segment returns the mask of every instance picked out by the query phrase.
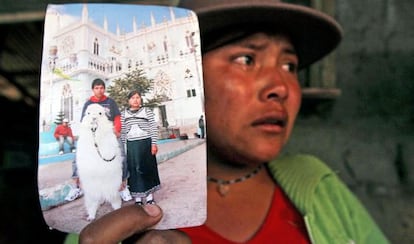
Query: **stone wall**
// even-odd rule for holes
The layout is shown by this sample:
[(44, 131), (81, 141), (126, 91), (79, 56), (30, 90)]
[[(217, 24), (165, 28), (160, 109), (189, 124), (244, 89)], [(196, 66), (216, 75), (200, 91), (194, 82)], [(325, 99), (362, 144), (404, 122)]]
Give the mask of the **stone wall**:
[(319, 113), (300, 117), (286, 150), (288, 152), (304, 152), (317, 155), (333, 168), (360, 198), (393, 243), (414, 243), (414, 201), (412, 195), (414, 187), (414, 14), (414, 0), (336, 0), (336, 17), (344, 28), (344, 39), (336, 53), (337, 85), (343, 93), (329, 106), (320, 105), (323, 109)]

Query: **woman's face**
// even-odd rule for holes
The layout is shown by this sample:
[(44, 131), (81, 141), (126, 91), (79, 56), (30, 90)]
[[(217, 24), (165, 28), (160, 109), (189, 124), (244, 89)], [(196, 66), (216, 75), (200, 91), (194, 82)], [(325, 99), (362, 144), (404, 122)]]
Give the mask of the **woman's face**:
[(246, 164), (254, 164), (266, 162), (276, 157), (288, 139), (300, 106), (301, 98), (301, 91), (297, 74), (298, 58), (289, 39), (281, 35), (270, 36), (263, 33), (257, 33), (240, 40), (205, 53), (203, 57), (203, 64), (207, 129), (210, 156), (229, 163)]
[(141, 96), (137, 93), (136, 93), (128, 99), (130, 100), (128, 101), (131, 109), (139, 109), (141, 105)]

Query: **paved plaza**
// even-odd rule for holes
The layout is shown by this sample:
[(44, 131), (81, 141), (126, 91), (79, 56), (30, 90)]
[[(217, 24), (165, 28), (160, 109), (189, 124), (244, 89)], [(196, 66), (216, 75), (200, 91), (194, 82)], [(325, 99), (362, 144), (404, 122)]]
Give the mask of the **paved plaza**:
[[(169, 143), (160, 144), (158, 153), (159, 163), (158, 167), (161, 183), (161, 190), (155, 193), (155, 199), (157, 203), (164, 211), (164, 217), (156, 228), (165, 229), (181, 226), (197, 225), (202, 224), (206, 215), (206, 150), (205, 141), (201, 139), (190, 139), (188, 140), (179, 140)], [(88, 222), (86, 219), (86, 210), (83, 204), (83, 197), (71, 202), (63, 201), (64, 197), (70, 188), (71, 181), (70, 177), (71, 173), (71, 160), (67, 160), (59, 163), (51, 163), (39, 166), (39, 186), (41, 199), (41, 203), (49, 206), (43, 208), (43, 214), (48, 225), (64, 232), (79, 232)], [(98, 209), (97, 218), (111, 211), (111, 207), (107, 202)], [(123, 206), (133, 204), (133, 200), (127, 202), (123, 202)], [(51, 205), (50, 202), (54, 202), (54, 206)]]

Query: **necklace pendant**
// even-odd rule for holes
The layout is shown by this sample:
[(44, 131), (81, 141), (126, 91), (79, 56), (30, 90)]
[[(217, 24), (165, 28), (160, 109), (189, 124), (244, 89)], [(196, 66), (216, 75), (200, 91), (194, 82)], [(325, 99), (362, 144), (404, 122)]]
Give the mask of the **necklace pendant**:
[(218, 184), (217, 189), (219, 193), (222, 197), (225, 197), (228, 193), (230, 189), (230, 186), (227, 184)]
[(235, 179), (231, 180), (224, 180), (211, 177), (207, 176), (207, 180), (209, 181), (217, 184), (217, 191), (220, 195), (221, 197), (225, 197), (228, 193), (230, 189), (230, 185), (236, 183), (242, 182), (252, 177), (258, 173), (263, 167), (263, 165), (259, 165), (255, 170), (248, 174), (240, 178)]

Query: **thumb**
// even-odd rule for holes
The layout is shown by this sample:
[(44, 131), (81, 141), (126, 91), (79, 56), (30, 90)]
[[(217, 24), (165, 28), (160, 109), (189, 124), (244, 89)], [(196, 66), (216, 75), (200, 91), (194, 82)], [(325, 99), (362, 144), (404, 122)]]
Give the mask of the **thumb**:
[(80, 233), (80, 243), (118, 243), (130, 236), (134, 234), (144, 232), (161, 220), (162, 216), (162, 210), (156, 205), (149, 204), (142, 207), (134, 205), (126, 206), (107, 214), (86, 226)]

